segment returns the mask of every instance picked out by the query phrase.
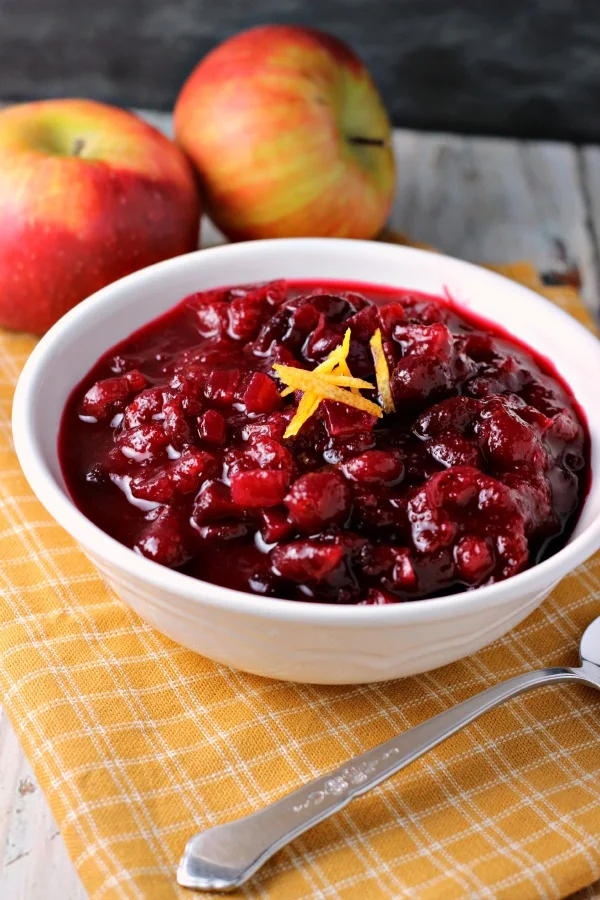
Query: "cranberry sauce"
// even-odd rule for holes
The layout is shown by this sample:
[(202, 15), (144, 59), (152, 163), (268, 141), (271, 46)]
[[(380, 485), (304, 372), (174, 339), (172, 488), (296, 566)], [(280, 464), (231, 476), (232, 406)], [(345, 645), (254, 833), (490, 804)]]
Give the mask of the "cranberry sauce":
[[(58, 444), (66, 483), (78, 507), (103, 530), (144, 556), (215, 584), (277, 597), (342, 603), (384, 604), (463, 590), (507, 578), (556, 551), (566, 540), (582, 503), (587, 477), (587, 438), (574, 401), (549, 364), (505, 334), (442, 299), (361, 285), (281, 282), (196, 293), (107, 353), (73, 392), (65, 410)], [(283, 398), (274, 363), (312, 370), (341, 344), (347, 329), (352, 329), (347, 364), (352, 376), (376, 383), (370, 340), (380, 328), (395, 411), (380, 418), (331, 399), (323, 400), (295, 437), (283, 437), (301, 398), (299, 391)], [(377, 391), (362, 390), (363, 397), (377, 401)]]

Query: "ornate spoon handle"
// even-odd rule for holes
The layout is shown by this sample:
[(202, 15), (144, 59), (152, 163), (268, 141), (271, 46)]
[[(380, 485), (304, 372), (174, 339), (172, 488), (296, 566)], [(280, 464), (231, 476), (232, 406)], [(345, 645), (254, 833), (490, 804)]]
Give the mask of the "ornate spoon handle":
[(325, 776), (319, 777), (263, 809), (232, 822), (214, 827), (198, 834), (189, 840), (179, 865), (177, 879), (180, 885), (190, 888), (221, 891), (233, 889), (244, 883), (278, 850), (298, 836), (344, 807), (355, 797), (368, 791), (415, 760), (482, 714), (523, 691), (552, 682), (575, 681), (590, 683), (581, 670), (558, 667), (539, 670), (518, 676), (492, 687), (388, 741), (354, 758)]

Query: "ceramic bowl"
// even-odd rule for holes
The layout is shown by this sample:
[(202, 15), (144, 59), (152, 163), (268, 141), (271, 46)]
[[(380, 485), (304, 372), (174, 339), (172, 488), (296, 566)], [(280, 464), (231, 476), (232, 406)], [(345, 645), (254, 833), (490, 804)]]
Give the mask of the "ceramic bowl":
[(450, 596), (381, 607), (338, 606), (281, 600), (238, 592), (197, 580), (145, 560), (101, 531), (78, 510), (66, 491), (57, 456), (57, 437), (62, 411), (70, 391), (107, 349), (190, 293), (219, 286), (281, 278), (339, 279), (402, 287), (436, 294), (449, 293), (458, 303), (501, 326), (552, 361), (573, 390), (589, 421), (593, 473), (600, 473), (600, 343), (580, 324), (537, 294), (488, 270), (438, 254), (380, 243), (332, 239), (287, 239), (243, 243), (204, 250), (154, 265), (106, 287), (68, 313), (40, 342), (25, 366), (16, 391), (13, 424), (16, 449), (26, 477), (41, 503), (81, 546), (116, 592), (145, 620), (177, 642), (221, 663), (273, 678), (316, 683), (364, 683), (420, 673), (464, 657), (503, 635), (532, 612), (557, 582), (600, 547), (600, 477), (594, 477), (577, 526), (567, 545), (548, 560), (503, 582)]

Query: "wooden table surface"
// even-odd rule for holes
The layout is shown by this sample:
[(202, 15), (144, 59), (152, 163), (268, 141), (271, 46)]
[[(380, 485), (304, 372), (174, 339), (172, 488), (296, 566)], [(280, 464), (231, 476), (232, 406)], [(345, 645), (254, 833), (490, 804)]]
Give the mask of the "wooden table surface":
[[(451, 255), (477, 262), (504, 262), (529, 259), (544, 273), (580, 273), (585, 301), (595, 312), (599, 312), (600, 256), (600, 147), (577, 147), (567, 144), (518, 141), (398, 131), (395, 136), (399, 189), (390, 225)], [(60, 834), (9, 721), (0, 711), (0, 832), (3, 848), (0, 858), (0, 900), (85, 900), (87, 895), (72, 866)], [(144, 116), (166, 132), (170, 132), (170, 116), (145, 112)], [(600, 883), (577, 894), (577, 900), (600, 900)], [(203, 243), (218, 243), (219, 237), (210, 226), (204, 232)]]

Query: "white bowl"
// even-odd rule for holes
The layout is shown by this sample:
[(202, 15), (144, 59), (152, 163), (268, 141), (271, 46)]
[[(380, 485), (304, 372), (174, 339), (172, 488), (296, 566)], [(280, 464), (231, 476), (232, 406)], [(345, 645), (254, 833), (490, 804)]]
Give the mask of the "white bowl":
[(600, 343), (581, 325), (538, 295), (509, 280), (468, 263), (424, 251), (376, 243), (333, 239), (288, 239), (237, 244), (201, 251), (154, 265), (106, 287), (71, 311), (42, 339), (25, 366), (14, 397), (13, 428), (17, 454), (30, 485), (50, 514), (75, 538), (118, 594), (144, 619), (176, 641), (212, 659), (257, 674), (294, 681), (318, 683), (365, 683), (423, 672), (464, 657), (503, 635), (535, 609), (558, 581), (600, 547), (600, 478), (595, 477), (577, 526), (567, 546), (546, 561), (503, 582), (461, 594), (382, 607), (334, 606), (280, 600), (239, 592), (197, 580), (144, 559), (101, 531), (76, 508), (66, 491), (57, 456), (57, 437), (62, 410), (73, 386), (86, 375), (95, 360), (109, 348), (190, 293), (222, 285), (288, 278), (342, 279), (395, 286), (438, 294), (448, 292), (457, 302), (499, 324), (553, 361), (587, 414), (592, 442), (592, 471), (600, 474)]

